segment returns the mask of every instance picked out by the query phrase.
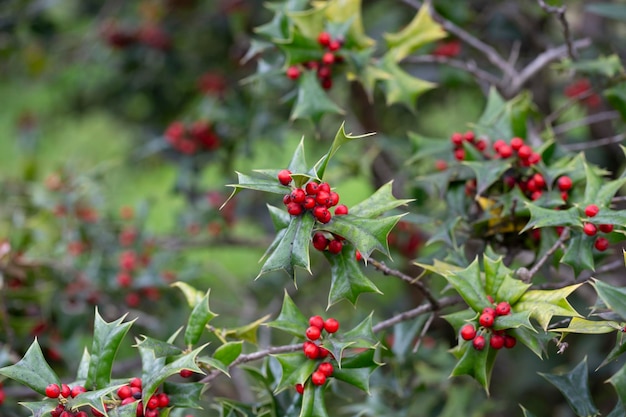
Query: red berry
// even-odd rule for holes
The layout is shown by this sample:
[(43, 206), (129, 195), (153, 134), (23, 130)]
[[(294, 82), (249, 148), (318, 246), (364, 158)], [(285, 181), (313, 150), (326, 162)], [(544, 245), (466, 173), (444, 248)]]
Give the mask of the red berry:
[[(487, 314), (495, 316), (496, 314), (496, 312), (494, 308), (490, 307), (485, 307), (482, 311), (481, 313), (483, 314)], [(493, 301), (490, 302), (493, 304)]]
[(340, 240), (334, 239), (336, 240), (331, 240), (328, 245), (328, 250), (330, 253), (337, 254), (341, 252), (342, 250), (343, 244)]
[(600, 231), (604, 233), (610, 233), (613, 231), (614, 227), (614, 225), (612, 224), (601, 224), (598, 226)]
[(586, 216), (591, 217), (593, 217), (597, 215), (599, 211), (599, 207), (598, 206), (594, 204), (589, 204), (591, 205), (586, 206), (584, 210)]
[(491, 335), (490, 342), (490, 346), (494, 349), (501, 349), (505, 344), (505, 337), (502, 335), (495, 333)]
[(493, 326), (495, 318), (494, 314), (482, 313), (479, 318), (479, 322), (481, 326), (488, 327), (488, 328)]
[(302, 395), (304, 392), (304, 385), (299, 383), (295, 385), (295, 388), (298, 393), (298, 394)]
[(306, 197), (306, 194), (304, 190), (300, 188), (297, 188), (292, 191), (290, 195), (291, 197), (291, 201), (297, 203), (303, 203)]
[(132, 283), (132, 275), (126, 271), (122, 271), (117, 275), (116, 280), (119, 286), (125, 288), (129, 287)]
[(329, 184), (326, 182), (324, 182), (319, 184), (318, 189), (320, 191), (325, 191), (329, 193), (330, 193), (331, 189)]
[(292, 202), (291, 195), (292, 194), (287, 194), (283, 196), (283, 200), (282, 200), (284, 205), (286, 206), (290, 203)]
[(465, 140), (469, 142), (474, 142), (475, 138), (475, 133), (472, 131), (468, 131), (463, 134), (464, 141)]
[(567, 191), (571, 189), (573, 184), (573, 183), (570, 177), (566, 176), (561, 176), (557, 181), (557, 185), (560, 191)]
[(532, 193), (530, 197), (532, 201), (535, 201), (542, 197), (542, 193), (543, 195), (542, 191), (538, 191), (540, 190), (532, 192)]
[(320, 355), (320, 348), (314, 343), (310, 341), (305, 341), (303, 345), (303, 351), (306, 357), (310, 359), (317, 359)]
[(334, 211), (334, 214), (337, 215), (347, 215), (348, 213), (348, 208), (346, 205), (340, 204), (342, 205), (337, 205)]
[(323, 89), (328, 90), (332, 88), (332, 79), (330, 78), (325, 78), (321, 80), (321, 85)]
[(315, 233), (312, 239), (312, 243), (315, 249), (320, 250), (318, 251), (323, 251), (327, 248), (329, 241), (324, 235), (324, 234), (320, 232), (316, 232), (318, 233)]
[(308, 210), (313, 209), (316, 205), (317, 204), (314, 197), (310, 196), (307, 196), (302, 204), (302, 206), (303, 208)]
[(355, 253), (355, 259), (358, 261), (360, 261), (364, 258), (363, 257), (360, 251), (358, 250), (356, 250)]
[(335, 55), (331, 52), (325, 52), (322, 58), (322, 62), (327, 65), (332, 65), (335, 61)]
[(452, 134), (450, 139), (452, 143), (456, 146), (459, 146), (463, 144), (464, 138), (463, 134), (456, 132)]
[(322, 359), (327, 357), (330, 353), (330, 351), (325, 348), (321, 346), (319, 348), (319, 358), (321, 358)]
[(583, 227), (583, 231), (586, 235), (590, 236), (594, 236), (597, 232), (597, 228), (594, 224), (590, 223), (585, 223)]
[(479, 335), (475, 337), (472, 342), (473, 347), (477, 350), (483, 350), (485, 346), (485, 340), (484, 336), (480, 335)]
[(287, 205), (287, 210), (290, 215), (294, 216), (298, 216), (303, 213), (303, 206), (298, 203), (292, 202)]
[(329, 362), (324, 362), (319, 365), (317, 370), (321, 372), (326, 376), (329, 377), (333, 375), (334, 369), (333, 365)]
[(118, 397), (123, 400), (132, 397), (132, 391), (130, 386), (126, 385), (125, 385), (121, 387), (120, 387), (117, 392)]
[(72, 387), (70, 396), (73, 398), (87, 391), (86, 388), (80, 385), (75, 385), (77, 386)]
[(524, 144), (523, 138), (515, 137), (511, 139), (510, 144), (513, 150), (518, 151)]
[(134, 402), (138, 400), (133, 397), (129, 397), (124, 399), (123, 399), (121, 403), (122, 406), (125, 405), (133, 403)]
[(74, 417), (73, 413), (71, 413), (67, 411), (63, 411), (60, 415), (59, 417)]
[(179, 371), (179, 375), (183, 378), (189, 378), (193, 375), (193, 371), (192, 371), (188, 369), (182, 369)]
[(339, 328), (339, 323), (336, 319), (332, 318), (328, 318), (324, 323), (324, 329), (329, 333), (335, 333)]
[(280, 171), (279, 172), (277, 176), (278, 179), (281, 184), (286, 186), (290, 184), (292, 180), (291, 171), (285, 169)]
[(326, 47), (329, 45), (332, 39), (331, 40), (331, 35), (327, 32), (322, 32), (318, 35), (318, 39), (317, 40), (320, 45)]
[(145, 417), (144, 415), (143, 408), (143, 404), (140, 400), (137, 404), (136, 409), (136, 414), (135, 412), (136, 417)]
[(480, 139), (476, 144), (476, 148), (481, 151), (481, 152), (486, 150), (488, 146), (487, 141), (483, 139)]
[(319, 185), (315, 182), (310, 182), (306, 184), (305, 189), (307, 195), (316, 195), (319, 189)]
[(499, 139), (495, 141), (493, 145), (493, 149), (497, 152), (501, 146), (506, 144), (505, 140)]
[(508, 335), (504, 335), (504, 347), (508, 349), (509, 349), (513, 348), (516, 344), (516, 338), (513, 336)]
[(489, 303), (494, 304), (495, 300), (494, 299), (491, 295), (487, 295), (487, 301), (488, 299)]
[(66, 384), (62, 384), (61, 387), (61, 396), (65, 398), (69, 398), (71, 395), (71, 391), (70, 387)]
[(143, 417), (159, 417), (159, 411), (156, 409), (147, 409)]
[(599, 251), (604, 251), (608, 248), (609, 244), (609, 240), (603, 237), (598, 237), (594, 243), (595, 248)]
[(325, 191), (319, 190), (315, 197), (315, 201), (319, 204), (325, 206), (329, 206), (331, 199), (331, 193)]
[(312, 326), (319, 328), (321, 331), (324, 327), (324, 320), (321, 316), (317, 315), (313, 316), (312, 315), (309, 319), (309, 325)]
[(62, 404), (58, 404), (56, 408), (55, 409), (51, 411), (51, 417), (60, 417), (61, 413), (65, 411), (65, 406)]
[(342, 44), (342, 42), (338, 40), (331, 40), (331, 41), (328, 46), (328, 49), (331, 51), (336, 51), (341, 48)]
[(46, 387), (45, 391), (45, 395), (49, 398), (58, 398), (61, 393), (61, 388), (56, 384), (50, 384)]
[(465, 159), (465, 151), (463, 148), (459, 148), (454, 150), (454, 156), (457, 160), (461, 161)]
[(313, 214), (316, 219), (322, 223), (327, 223), (331, 220), (332, 216), (331, 214), (325, 206), (317, 205), (313, 210)]
[(315, 385), (319, 385), (317, 386), (323, 385), (326, 381), (326, 375), (320, 371), (315, 371), (311, 376), (311, 382)]
[(299, 78), (300, 74), (300, 69), (296, 66), (290, 66), (286, 71), (286, 76), (290, 79), (295, 80)]
[(562, 191), (561, 194), (560, 194), (563, 201), (567, 201), (569, 198), (569, 196), (567, 192), (566, 191)]
[(164, 408), (168, 406), (170, 402), (169, 396), (167, 394), (163, 393), (159, 393), (157, 396), (158, 402), (158, 407), (160, 408)]
[(513, 154), (513, 150), (510, 145), (509, 145), (505, 143), (505, 144), (500, 145), (497, 151), (501, 158), (508, 158), (512, 156)]
[(527, 160), (528, 164), (531, 165), (537, 164), (540, 160), (541, 162), (541, 156), (539, 153), (533, 152), (529, 157)]
[(333, 191), (332, 190), (329, 194), (329, 202), (328, 207), (332, 207), (337, 205), (339, 201), (339, 194)]
[(535, 184), (538, 189), (542, 189), (545, 188), (546, 184), (544, 177), (539, 173), (535, 173), (532, 178), (533, 179)]
[(142, 391), (140, 387), (131, 387), (132, 398), (138, 400), (142, 398)]
[(321, 335), (321, 329), (315, 326), (311, 326), (307, 328), (305, 333), (307, 338), (310, 340), (314, 341), (319, 339)]
[(447, 169), (448, 165), (446, 161), (440, 159), (435, 162), (435, 168), (439, 171), (443, 171)]
[(500, 316), (504, 316), (510, 314), (511, 310), (510, 304), (506, 301), (502, 301), (496, 306), (495, 311), (496, 315)]
[(533, 152), (531, 147), (527, 145), (523, 145), (518, 149), (517, 154), (518, 152), (518, 157), (523, 160), (527, 160), (532, 154)]
[(148, 409), (155, 409), (158, 407), (159, 403), (158, 398), (155, 396), (151, 396), (146, 405)]
[(473, 324), (468, 323), (461, 327), (460, 334), (462, 338), (463, 339), (467, 341), (472, 340), (473, 340), (476, 335), (476, 330)]
[(87, 412), (83, 411), (81, 411), (77, 412), (74, 416), (75, 417), (88, 417), (88, 416)]

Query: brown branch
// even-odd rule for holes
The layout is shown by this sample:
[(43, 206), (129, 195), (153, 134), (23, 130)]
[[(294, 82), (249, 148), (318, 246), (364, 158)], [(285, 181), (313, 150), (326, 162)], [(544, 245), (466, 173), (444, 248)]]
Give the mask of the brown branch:
[(475, 62), (471, 61), (467, 62), (442, 56), (426, 55), (420, 56), (412, 56), (408, 57), (403, 61), (411, 64), (434, 63), (444, 64), (454, 68), (460, 69), (469, 73), (477, 79), (482, 81), (490, 85), (501, 86), (501, 80), (493, 74), (479, 68), (478, 67)]
[(429, 302), (435, 309), (439, 308), (438, 304), (439, 302), (433, 295), (429, 289), (419, 280), (419, 277), (415, 278), (408, 275), (398, 270), (389, 267), (384, 263), (368, 257), (367, 262), (369, 263), (384, 274), (394, 276), (399, 278), (411, 285), (417, 287), (420, 292), (424, 295)]
[(559, 7), (547, 5), (544, 0), (537, 0), (541, 8), (548, 13), (552, 14), (556, 14), (563, 28), (563, 32), (566, 44), (568, 57), (569, 56), (572, 60), (576, 60), (577, 56), (576, 48), (574, 45), (568, 22), (565, 16), (566, 8), (564, 5)]
[(573, 121), (556, 126), (553, 130), (555, 135), (557, 135), (578, 127), (585, 126), (595, 123), (601, 122), (608, 121), (620, 118), (619, 112), (615, 111), (607, 111), (590, 115), (584, 118)]
[(609, 145), (621, 142), (626, 139), (626, 134), (619, 134), (614, 136), (595, 140), (582, 143), (570, 144), (565, 144), (561, 146), (566, 149), (572, 151), (577, 151), (595, 148)]
[(558, 248), (562, 246), (565, 241), (569, 238), (569, 228), (565, 227), (563, 230), (558, 240), (553, 244), (551, 248), (546, 251), (543, 255), (533, 266), (527, 273), (526, 279), (522, 279), (522, 280), (529, 283), (532, 278), (546, 262), (549, 258)]
[(554, 111), (545, 118), (544, 123), (546, 127), (550, 126), (566, 111), (575, 105), (583, 100), (591, 96), (596, 93), (591, 89), (589, 89), (578, 94), (574, 96), (563, 105)]

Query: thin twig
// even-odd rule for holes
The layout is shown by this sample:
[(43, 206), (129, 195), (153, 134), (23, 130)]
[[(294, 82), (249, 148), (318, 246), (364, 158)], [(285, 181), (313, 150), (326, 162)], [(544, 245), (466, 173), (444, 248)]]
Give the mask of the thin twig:
[(582, 143), (568, 144), (561, 145), (566, 149), (570, 151), (577, 151), (595, 148), (609, 145), (621, 142), (626, 139), (626, 134), (619, 134), (614, 136), (595, 140)]
[(555, 127), (553, 131), (555, 135), (561, 134), (567, 131), (578, 127), (585, 126), (595, 123), (601, 122), (608, 121), (620, 118), (620, 113), (616, 111), (607, 111), (590, 115), (584, 118), (580, 119), (570, 122), (564, 123)]
[(565, 241), (569, 238), (569, 228), (565, 227), (560, 236), (550, 249), (544, 253), (542, 257), (536, 262), (528, 272), (528, 283), (532, 278), (546, 262), (549, 258), (558, 248), (562, 246)]
[(417, 278), (412, 277), (398, 270), (389, 267), (383, 262), (377, 261), (371, 258), (368, 258), (368, 262), (377, 269), (387, 275), (395, 276), (412, 285), (417, 287), (418, 289), (426, 298), (435, 309), (439, 309), (438, 305), (439, 301), (435, 298), (429, 289)]
[(592, 89), (588, 89), (574, 96), (563, 105), (555, 110), (544, 119), (544, 124), (546, 127), (551, 126), (554, 121), (555, 121), (566, 111), (583, 100), (589, 97), (596, 93)]
[(563, 32), (567, 48), (568, 55), (572, 60), (576, 60), (577, 57), (576, 48), (573, 43), (573, 41), (568, 22), (565, 16), (566, 8), (564, 5), (559, 7), (547, 5), (544, 0), (537, 0), (541, 8), (548, 13), (552, 14), (556, 14), (563, 28)]
[(462, 303), (463, 299), (457, 296), (445, 297), (437, 301), (439, 308), (435, 309), (432, 304), (423, 304), (411, 310), (406, 311), (381, 322), (378, 323), (372, 327), (373, 332), (378, 332), (391, 327), (401, 322), (409, 320), (426, 313), (433, 311), (437, 311), (443, 308)]
[(501, 82), (499, 78), (488, 72), (477, 67), (476, 63), (472, 61), (467, 62), (442, 56), (428, 55), (424, 55), (420, 56), (412, 56), (408, 57), (403, 61), (411, 64), (432, 63), (438, 63), (447, 65), (467, 72), (473, 75), (476, 79), (481, 80), (490, 85), (500, 86)]

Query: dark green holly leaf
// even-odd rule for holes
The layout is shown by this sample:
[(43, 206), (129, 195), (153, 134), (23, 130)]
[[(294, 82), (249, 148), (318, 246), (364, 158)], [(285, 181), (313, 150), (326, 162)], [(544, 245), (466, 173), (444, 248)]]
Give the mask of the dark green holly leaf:
[(306, 329), (309, 325), (308, 320), (301, 312), (289, 295), (285, 289), (283, 302), (281, 311), (278, 317), (273, 321), (267, 323), (267, 326), (282, 330), (297, 337), (302, 338)]
[(318, 364), (308, 358), (301, 352), (297, 352), (284, 354), (274, 355), (280, 364), (282, 369), (282, 373), (281, 378), (275, 390), (276, 395), (277, 394), (287, 388), (293, 388), (297, 383), (304, 384), (312, 373), (314, 372)]
[(343, 122), (337, 132), (330, 149), (315, 165), (311, 174), (318, 176), (321, 180), (324, 177), (326, 169), (330, 160), (335, 154), (341, 146), (351, 141), (368, 137), (373, 135), (373, 133), (358, 135), (354, 135), (346, 133), (345, 128), (345, 122)]
[[(575, 62), (570, 59), (564, 59), (554, 67), (558, 69), (569, 72), (574, 71), (579, 74), (596, 75), (607, 77), (613, 77), (619, 74), (623, 74), (624, 70), (619, 57), (614, 54), (607, 56), (602, 56), (592, 59), (577, 59)], [(593, 5), (597, 7), (601, 5)], [(591, 7), (591, 5), (586, 7)]]
[(605, 224), (622, 225), (626, 224), (626, 210), (613, 210), (601, 208), (599, 213), (592, 219), (595, 224)]
[(410, 74), (397, 65), (393, 58), (386, 58), (381, 63), (381, 69), (390, 75), (389, 77), (381, 80), (384, 87), (386, 98), (386, 102), (388, 106), (398, 103), (405, 105), (409, 110), (414, 111), (415, 104), (418, 97), (435, 87), (434, 83), (420, 79)]
[(383, 34), (389, 48), (386, 56), (390, 57), (394, 62), (398, 62), (402, 60), (418, 49), (427, 44), (443, 38), (447, 36), (445, 30), (436, 22), (431, 17), (428, 10), (429, 5), (424, 3), (411, 22), (400, 31), (396, 33), (391, 33)]
[(445, 271), (442, 270), (436, 271), (433, 267), (423, 266), (425, 269), (429, 269), (442, 275), (459, 294), (472, 309), (476, 311), (481, 311), (486, 307), (490, 306), (485, 289), (485, 285), (482, 278), (478, 258), (477, 258), (465, 269), (461, 269)]
[(360, 262), (355, 259), (354, 252), (354, 248), (350, 245), (344, 248), (340, 253), (334, 254), (327, 252), (323, 252), (330, 265), (331, 276), (330, 289), (328, 296), (328, 307), (343, 299), (347, 299), (351, 303), (356, 306), (356, 300), (362, 293), (371, 292), (375, 292), (382, 294), (373, 282), (363, 273), (363, 269)]
[(0, 368), (0, 374), (32, 389), (41, 395), (45, 395), (45, 390), (48, 385), (52, 383), (60, 384), (61, 382), (59, 378), (46, 361), (36, 338), (20, 361), (13, 365)]
[(522, 233), (533, 228), (553, 227), (560, 226), (582, 227), (582, 223), (580, 219), (578, 208), (572, 207), (566, 210), (553, 210), (540, 207), (530, 202), (526, 202), (526, 207), (529, 209), (531, 218), (524, 228), (519, 232)]
[(420, 333), (423, 329), (426, 322), (432, 320), (432, 315), (424, 314), (414, 319), (398, 323), (393, 326), (393, 343), (391, 347), (391, 350), (394, 356), (400, 363), (404, 363), (411, 355), (412, 348), (415, 347)]
[(599, 369), (605, 366), (618, 358), (626, 352), (626, 343), (624, 343), (624, 334), (621, 330), (616, 333), (616, 344), (603, 361), (598, 367)]
[(324, 398), (324, 386), (307, 386), (303, 394), (302, 407), (299, 417), (329, 417), (326, 408)]
[(550, 329), (554, 332), (570, 333), (593, 334), (602, 334), (614, 332), (622, 329), (622, 326), (618, 323), (614, 321), (607, 321), (589, 320), (577, 317), (573, 317), (565, 328), (560, 328)]
[(537, 417), (532, 413), (527, 410), (527, 409), (520, 405), (520, 407), (522, 410), (524, 414), (524, 417)]
[(530, 284), (527, 284), (513, 277), (513, 272), (509, 268), (505, 266), (501, 258), (494, 260), (485, 255), (483, 263), (485, 276), (485, 290), (487, 294), (492, 296), (496, 302), (506, 301), (513, 305), (520, 299), (530, 286)]
[(197, 362), (202, 365), (206, 368), (212, 368), (217, 370), (230, 377), (229, 367), (220, 361), (211, 357), (203, 356), (202, 357), (198, 357)]
[(554, 338), (554, 334), (550, 333), (538, 332), (532, 328), (532, 330), (525, 327), (519, 327), (508, 330), (508, 333), (516, 338), (518, 342), (520, 342), (530, 349), (531, 351), (541, 359), (545, 351), (545, 346), (547, 342)]
[(570, 239), (561, 262), (569, 265), (574, 269), (574, 273), (577, 275), (584, 270), (594, 270), (594, 262), (593, 251), (594, 239), (587, 236), (581, 233), (576, 235)]
[(286, 41), (289, 36), (289, 23), (287, 18), (284, 13), (280, 12), (276, 12), (271, 21), (254, 29), (257, 34), (264, 36), (273, 40), (274, 41)]
[(321, 86), (317, 77), (316, 71), (306, 71), (299, 77), (299, 86), (297, 98), (290, 117), (291, 120), (300, 119), (308, 119), (312, 120), (314, 124), (318, 124), (324, 114), (342, 114), (345, 112), (331, 100)]
[[(285, 61), (287, 66), (290, 66), (311, 61), (318, 61), (322, 58), (323, 52), (315, 37), (307, 37), (306, 34), (302, 34), (299, 30), (293, 30), (289, 39), (285, 41), (280, 41), (276, 43), (279, 49), (284, 52), (286, 57)], [(316, 73), (313, 71), (307, 71), (309, 72)]]
[(183, 294), (190, 308), (192, 308), (201, 301), (205, 294), (203, 291), (201, 291), (186, 283), (181, 281), (178, 281), (171, 284), (171, 286), (179, 289)]
[(577, 284), (553, 290), (529, 290), (523, 295), (515, 305), (516, 311), (521, 312), (526, 311), (531, 313), (531, 317), (538, 321), (542, 328), (546, 331), (553, 316), (574, 317), (582, 317), (569, 303), (566, 298), (582, 284)]
[(598, 415), (599, 411), (594, 403), (590, 393), (588, 377), (587, 361), (585, 357), (571, 372), (560, 374), (556, 374), (538, 373), (542, 376), (557, 388), (566, 398), (572, 409), (578, 416), (585, 417), (590, 417)]
[(18, 403), (28, 409), (32, 412), (32, 417), (42, 417), (45, 415), (50, 415), (49, 413), (55, 409), (58, 404), (58, 399), (47, 399), (42, 401), (24, 402)]
[(306, 212), (303, 216), (292, 217), (289, 226), (278, 233), (274, 241), (263, 256), (264, 262), (258, 277), (266, 273), (279, 270), (284, 270), (291, 278), (295, 280), (295, 266), (301, 267), (310, 273), (310, 260), (309, 247), (313, 228), (315, 224), (315, 218)]
[(224, 344), (217, 348), (213, 355), (213, 358), (219, 361), (228, 366), (236, 359), (238, 358), (242, 351), (243, 341), (238, 341), (236, 342), (229, 342)]
[(462, 326), (471, 321), (475, 321), (478, 317), (478, 313), (472, 309), (468, 308), (457, 312), (451, 313), (441, 317), (448, 321), (457, 334), (459, 332)]
[(79, 407), (84, 407), (88, 406), (98, 410), (103, 414), (105, 409), (103, 399), (110, 394), (118, 390), (124, 384), (120, 384), (93, 391), (88, 391), (79, 395), (74, 398), (68, 398), (66, 408), (73, 410), (77, 409)]
[(88, 372), (90, 360), (90, 355), (87, 349), (85, 348), (78, 367), (76, 378), (78, 380), (83, 380), (83, 381), (87, 379)]
[(152, 350), (156, 358), (172, 356), (178, 355), (182, 353), (182, 349), (177, 346), (167, 342), (145, 336), (143, 336), (143, 340), (139, 342), (137, 346), (139, 346), (143, 348)]
[(493, 349), (489, 345), (489, 339), (487, 335), (485, 338), (487, 342), (484, 350), (477, 350), (472, 347), (471, 343), (464, 342), (458, 346), (453, 350), (453, 354), (459, 359), (452, 372), (452, 376), (468, 375), (474, 378), (483, 388), (488, 395), (489, 393), (489, 386), (494, 363), (498, 351)]
[[(226, 201), (222, 204), (221, 209), (237, 194), (243, 190), (247, 189), (283, 195), (287, 193), (289, 189), (278, 182), (276, 176), (272, 178), (268, 178), (264, 175), (262, 176), (258, 175), (255, 177), (236, 172), (238, 177), (238, 184), (228, 184), (225, 186), (234, 188), (231, 194)], [(279, 171), (280, 170), (275, 170), (276, 175)]]
[(317, 42), (317, 37), (325, 28), (325, 12), (324, 8), (318, 7), (314, 7), (306, 10), (298, 11), (291, 11), (287, 13), (288, 16), (294, 25), (295, 32), (299, 33), (303, 36), (313, 41), (313, 45), (319, 50), (321, 49), (319, 44)]
[(378, 345), (379, 341), (376, 337), (372, 329), (372, 313), (368, 317), (352, 329), (339, 335), (335, 335), (325, 339), (322, 346), (329, 350), (337, 361), (338, 367), (343, 368), (343, 361), (350, 357), (344, 354), (345, 349), (373, 349)]
[(202, 393), (207, 387), (206, 384), (198, 382), (174, 383), (165, 381), (163, 388), (163, 392), (167, 393), (170, 399), (170, 403), (176, 405), (176, 407), (185, 408), (194, 408), (201, 409), (200, 401)]
[(625, 407), (623, 402), (618, 398), (618, 400), (613, 410), (608, 414), (607, 413), (607, 417), (625, 417), (626, 415), (626, 407)]
[(373, 219), (357, 217), (351, 214), (346, 215), (336, 216), (327, 224), (322, 229), (341, 236), (351, 242), (366, 259), (375, 249), (388, 256), (389, 256), (389, 251), (387, 238), (389, 233), (403, 216), (403, 215), (384, 217)]
[(194, 306), (187, 323), (184, 334), (184, 342), (189, 349), (198, 342), (206, 326), (210, 320), (217, 316), (215, 313), (211, 312), (209, 305), (210, 288), (201, 300)]
[(491, 88), (489, 94), (486, 106), (481, 116), (473, 127), (475, 133), (479, 136), (486, 136), (490, 138), (496, 138), (508, 139), (513, 136), (511, 120), (513, 102), (506, 102), (500, 95), (495, 88)]
[(113, 409), (107, 411), (108, 417), (136, 417), (137, 407), (137, 403), (136, 402), (128, 404), (121, 406), (121, 405), (113, 408)]
[(598, 172), (598, 168), (585, 163), (586, 181), (586, 185), (583, 204), (595, 204), (601, 207), (605, 207), (609, 206), (614, 195), (626, 182), (626, 178), (622, 178), (610, 181), (600, 175), (605, 175), (609, 173), (602, 171)]
[(393, 182), (391, 181), (382, 186), (374, 193), (365, 200), (350, 208), (350, 214), (360, 217), (369, 218), (377, 217), (393, 209), (407, 204), (413, 201), (412, 199), (398, 199), (393, 196)]
[(442, 138), (429, 138), (413, 132), (408, 132), (408, 137), (411, 143), (416, 150), (416, 153), (406, 161), (405, 165), (410, 165), (419, 162), (430, 159), (438, 155), (444, 155), (449, 153), (451, 149), (451, 145), (449, 140)]
[(477, 195), (482, 195), (491, 185), (500, 180), (502, 176), (511, 166), (511, 162), (503, 159), (497, 159), (488, 161), (480, 160), (475, 162), (469, 161), (462, 162), (463, 164), (471, 168), (474, 172), (476, 176), (477, 186)]
[(602, 281), (593, 278), (592, 284), (599, 297), (605, 304), (609, 308), (615, 313), (620, 316), (622, 320), (626, 321), (626, 287), (616, 287)]
[(284, 210), (274, 206), (267, 204), (268, 211), (269, 211), (272, 222), (275, 229), (276, 230), (286, 229), (291, 221), (291, 216)]
[(126, 323), (122, 323), (126, 315), (110, 323), (105, 322), (99, 314), (97, 308), (95, 311), (94, 331), (89, 368), (85, 386), (89, 390), (95, 390), (107, 387), (111, 379), (111, 373), (114, 360), (122, 340), (134, 322), (135, 320)]
[(370, 375), (381, 365), (374, 360), (375, 349), (368, 349), (358, 354), (343, 359), (341, 368), (335, 369), (332, 377), (350, 384), (370, 394), (369, 387), (369, 383)]

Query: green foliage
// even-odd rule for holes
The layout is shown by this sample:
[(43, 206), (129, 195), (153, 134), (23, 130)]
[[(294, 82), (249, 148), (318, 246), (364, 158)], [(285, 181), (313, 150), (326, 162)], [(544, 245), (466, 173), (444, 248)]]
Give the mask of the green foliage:
[(573, 369), (569, 372), (561, 374), (551, 374), (539, 373), (551, 383), (558, 388), (561, 393), (565, 396), (576, 415), (583, 417), (595, 416), (600, 414), (591, 397), (588, 381), (588, 376), (587, 361), (586, 358)]

